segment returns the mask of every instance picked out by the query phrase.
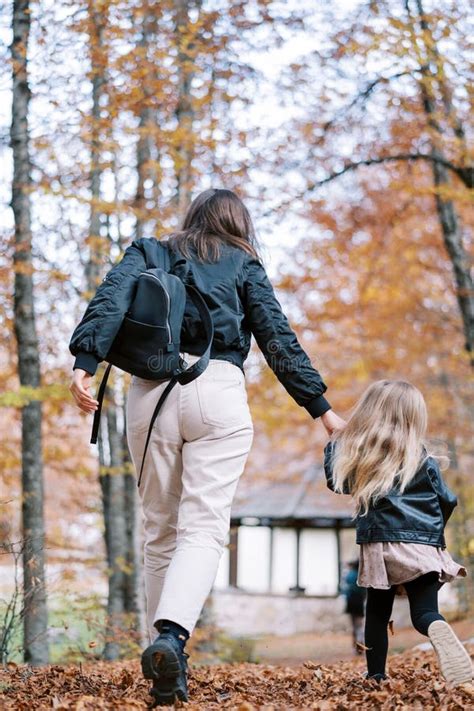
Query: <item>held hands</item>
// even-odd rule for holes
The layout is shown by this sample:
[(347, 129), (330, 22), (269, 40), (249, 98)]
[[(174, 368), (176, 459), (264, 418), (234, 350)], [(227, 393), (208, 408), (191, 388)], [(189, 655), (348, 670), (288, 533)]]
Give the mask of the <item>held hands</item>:
[(85, 371), (77, 367), (74, 371), (71, 383), (69, 388), (78, 407), (85, 413), (90, 413), (98, 409), (98, 401), (92, 397), (89, 391), (91, 384), (92, 375)]
[(321, 416), (321, 420), (329, 436), (330, 436), (336, 432), (344, 429), (346, 425), (346, 421), (342, 418), (337, 415), (334, 411), (330, 410)]
[[(88, 414), (97, 410), (98, 406), (98, 401), (90, 394), (91, 380), (93, 376), (80, 368), (75, 368), (72, 380), (69, 388), (79, 409)], [(334, 411), (330, 410), (321, 416), (321, 420), (329, 436), (339, 430), (343, 430), (346, 424), (345, 420), (337, 415)]]

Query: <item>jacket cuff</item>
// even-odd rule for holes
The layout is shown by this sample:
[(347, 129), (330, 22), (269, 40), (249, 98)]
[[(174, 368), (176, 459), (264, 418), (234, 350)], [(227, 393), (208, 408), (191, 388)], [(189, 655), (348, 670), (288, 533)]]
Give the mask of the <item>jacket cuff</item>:
[(321, 395), (314, 398), (308, 403), (304, 405), (305, 408), (313, 418), (318, 418), (324, 414), (332, 408), (330, 404), (323, 395)]
[(90, 374), (94, 375), (98, 367), (100, 360), (92, 353), (82, 351), (77, 354), (73, 368), (73, 370), (78, 368), (84, 370)]

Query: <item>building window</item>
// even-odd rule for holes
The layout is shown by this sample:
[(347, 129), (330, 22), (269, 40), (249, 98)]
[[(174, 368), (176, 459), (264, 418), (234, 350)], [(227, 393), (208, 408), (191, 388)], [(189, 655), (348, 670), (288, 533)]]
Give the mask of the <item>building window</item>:
[(296, 529), (275, 527), (273, 531), (272, 559), (271, 574), (271, 592), (281, 594), (288, 593), (289, 589), (295, 585), (296, 579)]
[(321, 529), (302, 529), (300, 536), (299, 577), (299, 583), (305, 590), (305, 594), (312, 595), (336, 595), (338, 591), (338, 570), (339, 566), (338, 555), (337, 536), (335, 530)]
[(237, 581), (238, 587), (251, 592), (268, 592), (270, 588), (270, 570), (271, 528), (262, 526), (241, 526), (238, 531), (237, 570)]
[(286, 527), (274, 527), (243, 524), (231, 530), (230, 544), (225, 549), (221, 559), (214, 586), (221, 590), (236, 584), (239, 588), (248, 592), (281, 594), (296, 593), (320, 596), (332, 596), (338, 594), (339, 573), (339, 556), (338, 535), (336, 529), (301, 529)]

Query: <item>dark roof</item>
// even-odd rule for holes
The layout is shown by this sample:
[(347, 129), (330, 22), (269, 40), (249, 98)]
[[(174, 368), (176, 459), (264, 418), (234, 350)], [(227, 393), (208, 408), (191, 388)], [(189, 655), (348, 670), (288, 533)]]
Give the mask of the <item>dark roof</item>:
[(319, 464), (311, 467), (301, 475), (293, 475), (288, 479), (258, 484), (253, 484), (250, 488), (247, 480), (244, 492), (239, 490), (233, 505), (231, 517), (234, 524), (245, 518), (258, 518), (278, 522), (283, 520), (288, 522), (309, 521), (314, 525), (331, 525), (337, 522), (346, 526), (353, 525), (352, 518), (353, 510), (349, 497), (335, 494), (327, 488), (323, 468)]

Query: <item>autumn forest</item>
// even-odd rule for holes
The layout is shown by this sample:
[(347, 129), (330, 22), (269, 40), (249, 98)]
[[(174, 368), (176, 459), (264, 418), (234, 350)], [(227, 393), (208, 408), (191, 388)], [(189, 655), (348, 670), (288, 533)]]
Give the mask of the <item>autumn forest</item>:
[[(103, 620), (87, 653), (109, 661), (126, 657), (140, 641), (141, 579), (139, 515), (134, 472), (125, 439), (124, 410), (129, 376), (117, 370), (110, 382), (97, 448), (89, 444), (91, 417), (79, 413), (68, 390), (73, 362), (68, 349), (69, 336), (102, 279), (135, 237), (162, 237), (177, 227), (195, 193), (213, 186), (235, 190), (251, 211), (266, 264), (280, 300), (311, 359), (324, 376), (332, 406), (345, 417), (370, 381), (401, 376), (419, 386), (428, 404), (430, 444), (451, 461), (445, 475), (460, 502), (448, 530), (451, 551), (471, 574), (457, 585), (459, 614), (467, 615), (474, 605), (473, 388), (474, 357), (472, 68), (469, 64), (469, 2), (445, 0), (354, 0), (329, 3), (256, 0), (15, 0), (2, 11), (2, 74), (1, 91), (2, 159), (0, 248), (0, 447), (2, 570), (0, 619), (2, 659), (41, 665), (55, 659), (46, 641), (49, 614), (78, 600), (79, 617)], [(289, 398), (255, 347), (245, 369), (256, 436), (244, 478), (245, 484), (291, 477), (321, 458), (326, 434)]]

